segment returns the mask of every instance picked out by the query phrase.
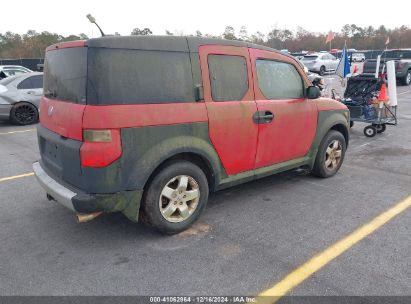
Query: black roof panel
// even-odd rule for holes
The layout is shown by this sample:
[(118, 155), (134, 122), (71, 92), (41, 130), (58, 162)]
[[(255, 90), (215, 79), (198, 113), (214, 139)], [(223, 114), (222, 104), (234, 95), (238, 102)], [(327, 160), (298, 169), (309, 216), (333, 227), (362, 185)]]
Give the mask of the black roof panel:
[(170, 36), (137, 36), (107, 36), (88, 40), (86, 44), (88, 47), (103, 48), (137, 49), (142, 50), (176, 51), (183, 52), (189, 52), (188, 48), (187, 41), (186, 37)]
[(168, 51), (193, 52), (197, 52), (200, 45), (222, 45), (244, 47), (255, 48), (270, 51), (279, 52), (271, 48), (259, 45), (236, 40), (232, 40), (209, 38), (177, 36), (137, 36), (108, 36), (90, 39), (86, 42), (88, 47), (116, 48), (129, 49), (152, 50)]

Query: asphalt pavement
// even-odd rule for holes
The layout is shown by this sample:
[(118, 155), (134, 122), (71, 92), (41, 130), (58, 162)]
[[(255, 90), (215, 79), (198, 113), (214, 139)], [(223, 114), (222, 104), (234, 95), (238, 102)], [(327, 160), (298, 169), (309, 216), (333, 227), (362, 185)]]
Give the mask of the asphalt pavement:
[[(39, 158), (35, 126), (18, 127), (3, 123), (0, 127), (0, 295), (255, 295), (275, 284), (300, 265), (378, 215), (411, 195), (411, 87), (399, 86), (398, 126), (390, 128), (373, 138), (366, 138), (363, 134), (364, 124), (356, 123), (351, 130), (351, 139), (343, 166), (337, 175), (328, 179), (317, 179), (304, 170), (295, 170), (225, 190), (211, 195), (208, 207), (198, 223), (189, 230), (174, 236), (165, 236), (152, 231), (141, 224), (132, 223), (120, 214), (106, 214), (88, 223), (78, 224), (73, 213), (60, 205), (48, 201), (44, 192), (32, 175), (5, 179), (32, 172), (31, 164)], [(333, 295), (378, 296), (411, 295), (411, 209), (409, 208), (327, 264), (313, 275), (290, 291), (290, 295)]]

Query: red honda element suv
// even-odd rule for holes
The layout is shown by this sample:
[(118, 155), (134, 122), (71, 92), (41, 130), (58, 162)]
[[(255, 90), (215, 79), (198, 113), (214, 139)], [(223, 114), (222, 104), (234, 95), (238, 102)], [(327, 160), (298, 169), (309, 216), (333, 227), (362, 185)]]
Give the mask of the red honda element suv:
[(41, 101), (38, 137), (41, 159), (33, 165), (37, 179), (49, 197), (77, 213), (80, 221), (86, 221), (103, 212), (121, 211), (132, 221), (141, 220), (164, 233), (172, 234), (184, 230), (197, 220), (206, 206), (209, 192), (218, 190), (283, 171), (303, 166), (309, 167), (317, 177), (330, 177), (338, 171), (343, 161), (349, 138), (349, 112), (343, 104), (330, 99), (319, 98), (319, 89), (312, 86), (301, 67), (294, 58), (269, 48), (244, 42), (190, 37), (133, 36), (129, 37), (108, 37), (56, 44), (47, 48), (44, 75), (44, 96)]

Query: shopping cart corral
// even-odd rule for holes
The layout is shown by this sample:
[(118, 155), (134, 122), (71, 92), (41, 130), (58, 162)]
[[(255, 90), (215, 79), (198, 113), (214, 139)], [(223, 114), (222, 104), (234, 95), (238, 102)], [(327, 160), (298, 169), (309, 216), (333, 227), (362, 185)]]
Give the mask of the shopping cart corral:
[[(373, 77), (372, 75), (358, 75), (348, 79), (344, 97), (339, 100), (346, 105), (350, 111), (350, 126), (352, 127), (355, 122), (362, 122), (370, 124), (364, 128), (364, 135), (368, 137), (372, 137), (379, 133), (383, 133), (386, 129), (386, 125), (397, 125), (397, 117), (396, 115), (397, 107), (392, 107), (385, 101), (381, 100), (380, 92), (384, 84), (382, 79)], [(336, 96), (335, 91), (333, 91), (333, 96)]]

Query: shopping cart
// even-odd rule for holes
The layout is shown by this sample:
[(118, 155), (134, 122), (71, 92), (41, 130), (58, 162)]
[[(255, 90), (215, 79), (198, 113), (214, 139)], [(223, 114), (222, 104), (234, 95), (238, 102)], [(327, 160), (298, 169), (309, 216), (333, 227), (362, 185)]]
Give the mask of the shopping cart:
[[(384, 81), (383, 79), (377, 78), (371, 75), (359, 75), (348, 78), (347, 85), (344, 96), (341, 100), (348, 108), (350, 112), (350, 127), (354, 126), (354, 122), (362, 122), (370, 124), (364, 128), (364, 135), (368, 137), (372, 137), (379, 133), (383, 133), (386, 129), (386, 125), (397, 125), (397, 107), (391, 107), (385, 102), (377, 100)], [(336, 94), (333, 91), (333, 96)]]

